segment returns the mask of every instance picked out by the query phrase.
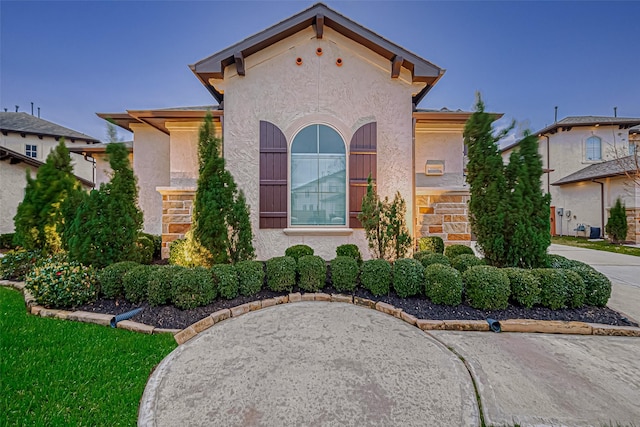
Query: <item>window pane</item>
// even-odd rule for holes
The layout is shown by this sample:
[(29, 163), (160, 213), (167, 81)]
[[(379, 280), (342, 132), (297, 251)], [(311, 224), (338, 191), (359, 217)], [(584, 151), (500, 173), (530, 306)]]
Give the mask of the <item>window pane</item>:
[(321, 153), (334, 153), (345, 154), (345, 146), (342, 139), (338, 133), (333, 129), (327, 126), (321, 125), (319, 127), (320, 146), (319, 151)]
[(293, 153), (317, 153), (317, 131), (318, 125), (312, 125), (301, 130), (296, 136), (292, 144), (291, 151)]
[(587, 160), (601, 160), (601, 142), (600, 138), (594, 136), (587, 139), (586, 144), (586, 154)]

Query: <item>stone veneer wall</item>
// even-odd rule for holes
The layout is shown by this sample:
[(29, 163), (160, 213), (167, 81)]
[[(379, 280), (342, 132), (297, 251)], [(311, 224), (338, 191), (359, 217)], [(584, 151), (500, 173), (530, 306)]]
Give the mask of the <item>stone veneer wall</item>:
[(433, 236), (438, 236), (442, 238), (446, 244), (460, 244), (471, 245), (471, 231), (468, 219), (468, 202), (470, 197), (468, 192), (446, 192), (441, 194), (419, 195), (416, 196), (417, 219), (415, 238), (418, 239), (422, 237)]
[(640, 208), (638, 209), (626, 209), (627, 216), (628, 230), (626, 240), (629, 241), (635, 242), (636, 244), (640, 243)]
[(189, 187), (185, 188), (165, 187), (158, 187), (157, 190), (162, 196), (162, 243), (161, 256), (164, 259), (169, 257), (169, 244), (175, 240), (184, 238), (186, 232), (190, 230), (192, 221), (192, 216), (193, 202), (195, 195), (195, 188)]

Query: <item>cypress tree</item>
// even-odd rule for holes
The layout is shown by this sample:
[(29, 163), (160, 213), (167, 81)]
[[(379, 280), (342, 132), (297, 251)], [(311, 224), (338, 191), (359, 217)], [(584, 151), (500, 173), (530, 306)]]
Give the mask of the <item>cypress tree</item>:
[(110, 264), (121, 261), (138, 259), (136, 241), (142, 228), (143, 216), (137, 205), (137, 199), (138, 195), (135, 176), (128, 159), (128, 152), (123, 143), (110, 143), (106, 150), (113, 173), (110, 182), (101, 185), (99, 190), (93, 190), (80, 204), (73, 222), (69, 230), (69, 254), (71, 258), (80, 262), (98, 267), (103, 267)]
[(64, 209), (68, 199), (75, 199), (78, 193), (82, 192), (80, 184), (73, 174), (70, 155), (62, 137), (58, 144), (47, 157), (45, 164), (40, 167), (34, 180), (27, 170), (27, 184), (23, 201), (18, 207), (17, 212), (14, 218), (15, 232), (14, 242), (28, 250), (42, 250), (46, 253), (54, 253), (63, 250), (63, 244), (61, 235), (65, 224)]
[(387, 208), (385, 212), (387, 228), (386, 232), (392, 251), (393, 258), (397, 259), (405, 257), (411, 245), (412, 240), (407, 228), (405, 219), (406, 209), (406, 205), (398, 190), (392, 203), (383, 203)]
[(378, 196), (374, 188), (371, 176), (369, 174), (368, 181), (367, 191), (362, 200), (361, 211), (358, 218), (364, 228), (371, 252), (374, 258), (383, 259), (390, 258), (389, 237), (387, 233), (387, 218), (384, 214), (385, 210), (385, 206)]
[(627, 230), (628, 232), (628, 226), (626, 214), (626, 207), (622, 202), (620, 197), (618, 197), (614, 205), (610, 210), (610, 216), (607, 222), (605, 229), (608, 234), (614, 243), (622, 242), (626, 240)]
[(489, 264), (496, 266), (504, 266), (506, 257), (507, 245), (504, 234), (507, 211), (504, 201), (507, 185), (502, 160), (497, 143), (510, 129), (504, 130), (498, 135), (494, 136), (492, 127), (493, 117), (484, 111), (484, 104), (478, 94), (476, 110), (466, 123), (464, 131), (464, 142), (468, 149), (467, 180), (470, 186), (469, 216), (471, 226), (477, 236), (477, 243)]
[(217, 264), (252, 259), (254, 255), (254, 249), (252, 245), (253, 236), (249, 219), (249, 212), (244, 195), (238, 191), (237, 186), (232, 176), (225, 168), (225, 161), (221, 154), (221, 140), (215, 137), (212, 116), (208, 113), (200, 130), (198, 147), (199, 163), (199, 174), (193, 212), (193, 236), (201, 246), (209, 252), (210, 264)]

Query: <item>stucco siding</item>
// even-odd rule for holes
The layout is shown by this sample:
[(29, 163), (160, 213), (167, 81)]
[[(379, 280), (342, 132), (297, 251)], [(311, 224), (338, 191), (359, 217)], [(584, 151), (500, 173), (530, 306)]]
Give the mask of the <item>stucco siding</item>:
[[(436, 187), (459, 188), (465, 186), (464, 171), (464, 150), (463, 126), (422, 126), (418, 125), (416, 130), (415, 143), (415, 161), (416, 187)], [(444, 161), (444, 174), (440, 176), (425, 176), (425, 167), (427, 160)]]
[[(407, 224), (412, 225), (412, 114), (411, 95), (420, 88), (410, 85), (406, 69), (398, 79), (391, 79), (389, 62), (330, 29), (325, 29), (323, 40), (316, 39), (313, 29), (306, 29), (245, 59), (246, 76), (238, 76), (234, 66), (225, 68), (225, 80), (217, 84), (225, 92), (225, 119), (224, 126), (225, 156), (228, 166), (240, 188), (244, 190), (250, 207), (258, 259), (284, 254), (286, 247), (300, 242), (315, 248), (317, 254), (329, 259), (334, 258), (336, 246), (345, 243), (356, 243), (366, 257), (368, 250), (363, 231), (357, 230), (348, 235), (288, 235), (282, 230), (259, 230), (259, 120), (266, 120), (278, 126), (284, 133), (289, 145), (297, 132), (307, 125), (321, 123), (333, 127), (348, 145), (355, 131), (365, 123), (376, 121), (378, 130), (378, 190), (380, 195), (392, 197), (398, 189), (407, 202)], [(315, 54), (318, 47), (323, 48), (322, 56)], [(296, 58), (302, 58), (302, 65), (296, 65)], [(342, 66), (335, 65), (338, 58), (342, 58)]]
[(156, 191), (156, 187), (168, 186), (170, 182), (169, 173), (170, 169), (169, 154), (169, 136), (147, 125), (141, 124), (131, 124), (134, 135), (134, 151), (133, 162), (133, 168), (138, 180), (139, 196), (139, 205), (144, 215), (144, 232), (159, 235), (162, 231), (162, 196)]
[(14, 224), (13, 219), (17, 211), (17, 207), (24, 197), (24, 193), (26, 185), (26, 170), (30, 169), (32, 178), (36, 176), (37, 170), (33, 167), (21, 163), (12, 165), (7, 161), (0, 161), (0, 182), (2, 186), (0, 193), (0, 234), (9, 233), (14, 232)]

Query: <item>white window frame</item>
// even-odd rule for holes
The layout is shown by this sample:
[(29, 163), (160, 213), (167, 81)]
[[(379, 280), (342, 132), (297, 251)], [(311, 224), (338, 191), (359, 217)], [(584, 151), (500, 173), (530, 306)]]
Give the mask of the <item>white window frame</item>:
[(25, 155), (29, 157), (37, 159), (38, 157), (38, 146), (35, 144), (25, 144)]
[[(589, 162), (600, 161), (602, 160), (602, 140), (600, 137), (593, 135), (586, 139), (585, 144), (585, 160)], [(594, 145), (592, 145), (596, 143), (598, 144), (597, 149), (597, 153)]]

